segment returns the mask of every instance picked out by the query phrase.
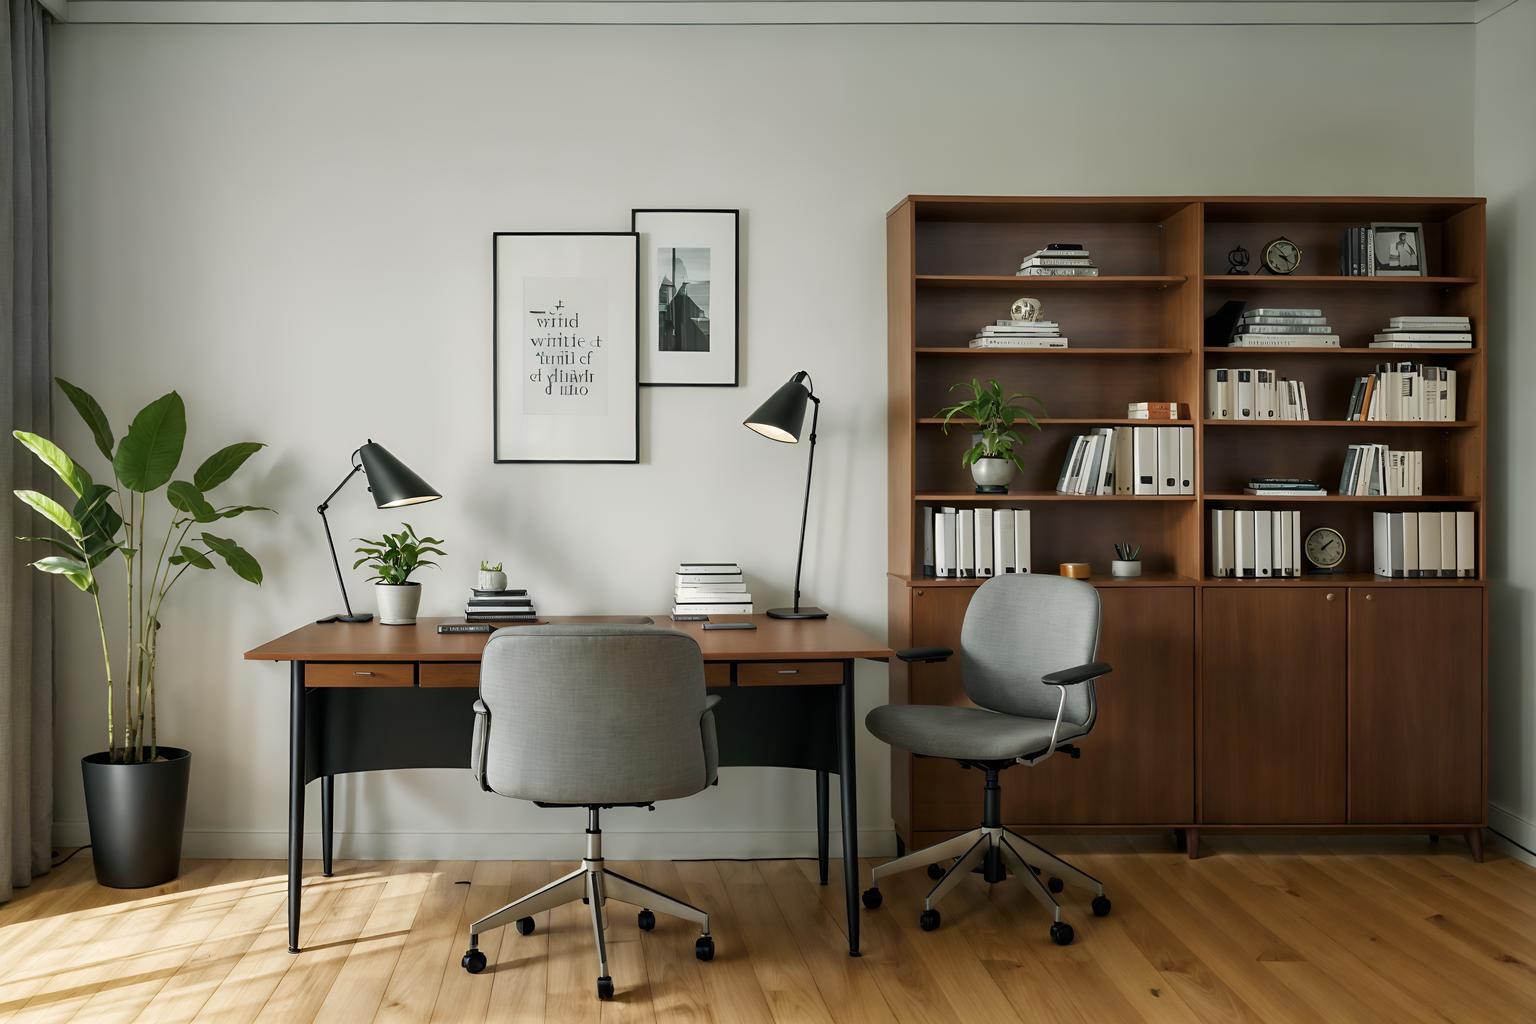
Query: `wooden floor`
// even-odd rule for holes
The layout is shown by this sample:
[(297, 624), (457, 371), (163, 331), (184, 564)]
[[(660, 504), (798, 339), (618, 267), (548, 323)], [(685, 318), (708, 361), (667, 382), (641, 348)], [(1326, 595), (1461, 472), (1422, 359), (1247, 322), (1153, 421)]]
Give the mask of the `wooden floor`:
[(474, 977), (459, 969), (468, 922), (573, 866), (540, 862), (342, 862), (333, 879), (311, 878), (305, 887), (304, 954), (286, 952), (284, 875), (277, 861), (188, 861), (178, 882), (158, 890), (114, 891), (95, 886), (86, 851), (0, 908), (0, 1019), (34, 1021), (695, 1021), (868, 1022), (897, 1021), (1037, 1022), (1460, 1021), (1479, 1024), (1536, 1020), (1536, 871), (1493, 850), (1485, 864), (1473, 864), (1460, 841), (1215, 838), (1203, 859), (1191, 862), (1159, 838), (1059, 838), (1048, 843), (1106, 882), (1115, 905), (1111, 917), (1093, 919), (1085, 895), (1068, 890), (1064, 898), (1078, 941), (1065, 949), (1048, 943), (1046, 917), (1021, 886), (968, 880), (943, 902), (943, 927), (924, 934), (915, 921), (927, 879), (920, 871), (887, 883), (883, 909), (864, 913), (865, 957), (847, 957), (839, 888), (815, 885), (815, 864), (806, 861), (612, 863), (612, 867), (712, 910), (719, 955), (711, 964), (694, 960), (692, 927), (665, 919), (644, 935), (627, 909), (612, 903), (609, 949), (618, 998), (602, 1004), (594, 996), (595, 964), (588, 921), (579, 903), (540, 917), (532, 937), (505, 930), (486, 936), (490, 969)]

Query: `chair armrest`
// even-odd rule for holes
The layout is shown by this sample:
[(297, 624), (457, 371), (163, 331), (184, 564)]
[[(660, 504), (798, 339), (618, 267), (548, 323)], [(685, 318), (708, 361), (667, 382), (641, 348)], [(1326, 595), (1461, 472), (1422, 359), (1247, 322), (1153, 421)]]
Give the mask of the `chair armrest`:
[(492, 792), (486, 780), (487, 768), (486, 764), (490, 723), (490, 714), (488, 706), (482, 700), (477, 698), (473, 705), (474, 715), (474, 724), (472, 736), (471, 759), (471, 767), (474, 779), (483, 791)]
[(943, 647), (919, 647), (895, 651), (896, 657), (904, 662), (913, 663), (933, 663), (947, 661), (954, 653), (951, 649)]
[(1042, 676), (1041, 681), (1045, 684), (1059, 686), (1075, 685), (1090, 681), (1113, 672), (1109, 664), (1101, 662), (1093, 662), (1071, 668), (1058, 671)]

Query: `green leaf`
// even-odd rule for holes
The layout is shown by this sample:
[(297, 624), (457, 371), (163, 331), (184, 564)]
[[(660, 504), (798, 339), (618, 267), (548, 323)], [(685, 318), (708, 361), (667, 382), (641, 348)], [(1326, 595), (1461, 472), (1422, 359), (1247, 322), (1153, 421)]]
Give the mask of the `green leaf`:
[(234, 518), (247, 512), (260, 511), (267, 511), (277, 515), (275, 509), (263, 506), (241, 505), (222, 507), (217, 510), (219, 518)]
[(20, 536), (15, 539), (24, 542), (48, 543), (60, 550), (68, 553), (72, 556), (78, 553), (78, 548), (56, 537), (48, 536)]
[(78, 542), (83, 541), (84, 531), (81, 525), (70, 512), (53, 499), (39, 492), (30, 490), (18, 490), (14, 492), (18, 498), (49, 520), (71, 538)]
[(241, 578), (258, 585), (262, 582), (262, 570), (256, 559), (232, 540), (204, 533), (201, 537), (205, 544), (222, 558), (227, 565)]
[(83, 543), (88, 555), (88, 562), (93, 567), (97, 566), (118, 547), (116, 539), (122, 524), (121, 518), (107, 499), (115, 493), (111, 487), (94, 483), (85, 492), (76, 504), (73, 515), (83, 528)]
[(36, 434), (15, 429), (12, 435), (54, 471), (70, 490), (78, 497), (92, 484), (89, 474), (74, 462), (69, 455), (51, 441)]
[(56, 377), (55, 382), (64, 393), (91, 431), (98, 450), (109, 460), (113, 459), (114, 439), (112, 430), (105, 414), (98, 403), (89, 393), (60, 377)]
[(182, 546), (177, 553), (168, 560), (171, 564), (188, 564), (203, 570), (212, 570), (214, 566), (211, 560), (207, 559), (206, 554), (188, 546)]
[(49, 556), (32, 563), (33, 567), (41, 571), (66, 576), (80, 591), (89, 592), (95, 587), (92, 575), (86, 565), (78, 560), (61, 556)]
[(114, 467), (123, 486), (140, 493), (152, 491), (166, 484), (173, 475), (182, 455), (186, 432), (185, 406), (179, 394), (173, 391), (151, 402), (134, 418), (114, 457)]
[(197, 469), (194, 475), (193, 482), (199, 490), (206, 493), (225, 481), (251, 456), (266, 445), (248, 441), (227, 446), (207, 458)]
[(185, 481), (178, 480), (172, 482), (167, 489), (166, 499), (173, 507), (192, 516), (197, 523), (212, 523), (220, 518), (218, 511), (205, 499), (199, 488)]

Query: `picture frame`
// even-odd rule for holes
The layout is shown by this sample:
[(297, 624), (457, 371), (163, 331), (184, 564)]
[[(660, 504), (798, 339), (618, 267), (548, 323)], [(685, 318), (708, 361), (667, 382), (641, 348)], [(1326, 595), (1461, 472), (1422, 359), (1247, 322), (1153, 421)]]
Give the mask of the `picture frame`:
[(730, 209), (673, 209), (633, 208), (630, 228), (640, 237), (639, 381), (642, 386), (738, 386), (740, 354), (740, 210)]
[(1422, 222), (1371, 222), (1370, 229), (1373, 246), (1372, 276), (1426, 276), (1428, 271)]
[(638, 463), (638, 236), (633, 232), (495, 232), (493, 238), (493, 462)]

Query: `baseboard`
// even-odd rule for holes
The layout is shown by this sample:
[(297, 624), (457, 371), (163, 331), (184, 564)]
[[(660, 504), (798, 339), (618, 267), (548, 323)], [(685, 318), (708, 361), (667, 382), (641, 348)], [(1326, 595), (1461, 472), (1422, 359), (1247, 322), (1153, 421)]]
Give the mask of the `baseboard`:
[(1488, 808), (1488, 825), (1489, 829), (1521, 847), (1529, 854), (1536, 853), (1536, 823), (1490, 801)]
[[(397, 832), (336, 833), (337, 858), (380, 860), (557, 860), (580, 856), (580, 832), (537, 833), (419, 833)], [(604, 854), (614, 860), (721, 859), (760, 859), (814, 857), (817, 849), (814, 830), (792, 831), (629, 832), (604, 829)], [(287, 857), (287, 831), (187, 830), (182, 854), (194, 858), (282, 859)], [(884, 858), (895, 855), (895, 831), (886, 829), (859, 832), (860, 857)], [(61, 848), (84, 845), (89, 839), (85, 821), (55, 821), (54, 845)], [(305, 838), (306, 857), (320, 856), (319, 834), (311, 831)], [(837, 857), (841, 848), (841, 832), (831, 832), (831, 854)]]

